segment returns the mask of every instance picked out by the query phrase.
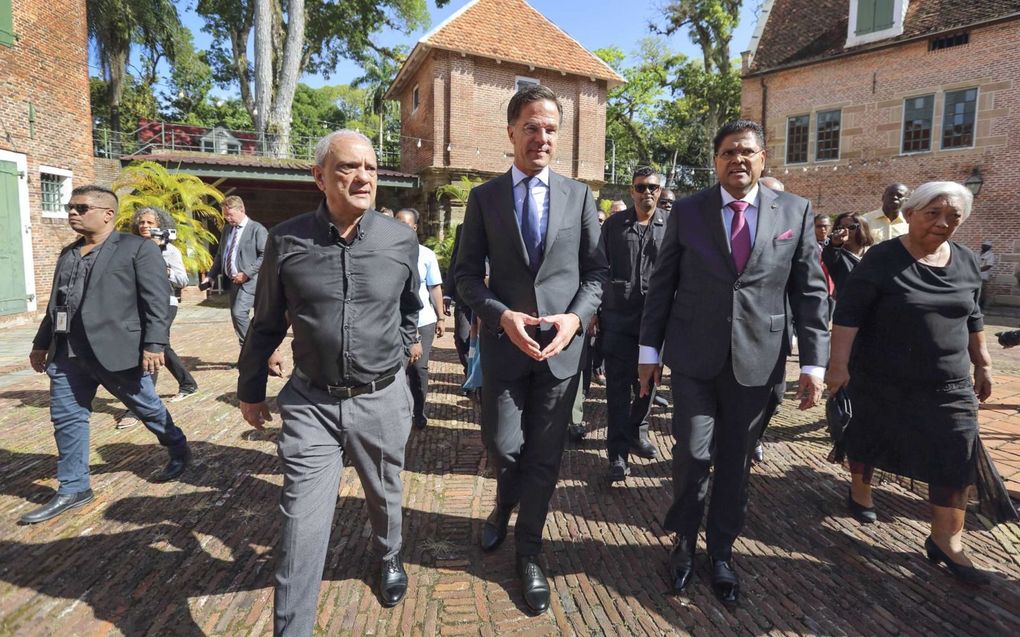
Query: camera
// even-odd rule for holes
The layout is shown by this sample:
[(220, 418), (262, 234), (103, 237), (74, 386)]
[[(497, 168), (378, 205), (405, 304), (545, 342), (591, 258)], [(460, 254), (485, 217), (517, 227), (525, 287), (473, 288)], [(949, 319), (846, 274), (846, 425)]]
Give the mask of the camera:
[(175, 241), (177, 237), (176, 229), (151, 228), (149, 232), (151, 238), (155, 239), (156, 241), (161, 247), (166, 245), (171, 242)]

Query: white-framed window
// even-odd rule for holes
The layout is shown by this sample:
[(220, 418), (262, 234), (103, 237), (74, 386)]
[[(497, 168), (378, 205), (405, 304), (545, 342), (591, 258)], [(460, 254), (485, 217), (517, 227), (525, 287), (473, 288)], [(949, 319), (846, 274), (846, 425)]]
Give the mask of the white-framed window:
[(412, 114), (418, 110), (420, 103), (420, 97), (419, 86), (416, 84), (412, 90), (411, 100), (412, 104)]
[(537, 79), (524, 76), (516, 76), (515, 81), (515, 92), (518, 92), (523, 89), (529, 86), (538, 86), (542, 83)]
[(50, 218), (67, 218), (67, 213), (63, 205), (69, 202), (73, 187), (72, 182), (73, 172), (63, 169), (40, 165), (39, 170), (39, 177), (41, 196), (41, 208), (42, 216)]
[(849, 0), (849, 16), (847, 32), (846, 48), (878, 41), (898, 36), (903, 33), (904, 20), (909, 0)]
[(226, 128), (218, 126), (201, 137), (200, 143), (202, 152), (221, 154), (228, 154), (239, 155), (241, 150), (241, 143)]

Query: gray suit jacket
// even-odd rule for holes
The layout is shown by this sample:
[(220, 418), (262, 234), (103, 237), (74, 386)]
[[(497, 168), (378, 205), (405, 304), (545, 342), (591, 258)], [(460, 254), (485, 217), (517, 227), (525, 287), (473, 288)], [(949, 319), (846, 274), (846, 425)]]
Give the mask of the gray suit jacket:
[[(537, 316), (574, 312), (581, 320), (582, 333), (599, 305), (609, 266), (599, 244), (599, 227), (594, 199), (588, 186), (550, 171), (549, 216), (542, 264), (537, 273), (532, 273), (517, 219), (514, 203), (512, 177), (510, 171), (471, 190), (457, 256), (455, 278), (460, 298), (480, 317), (486, 328), (480, 336), (483, 375), (510, 380), (528, 373), (532, 361), (503, 334), (499, 324), (503, 312), (509, 309)], [(550, 371), (558, 378), (567, 378), (579, 372), (585, 338), (574, 338), (562, 352), (548, 361)], [(543, 347), (554, 338), (555, 327), (544, 326), (536, 339)], [(489, 264), (488, 287), (485, 282), (487, 259)]]
[(775, 373), (782, 373), (780, 362), (787, 354), (787, 295), (796, 327), (801, 365), (826, 366), (828, 357), (827, 289), (818, 258), (811, 205), (806, 199), (760, 187), (758, 221), (752, 252), (744, 272), (738, 277), (730, 252), (722, 218), (719, 184), (674, 203), (646, 298), (639, 341), (641, 345), (663, 349), (663, 362), (674, 371), (697, 379), (710, 379), (719, 374), (730, 355), (735, 378), (743, 386), (762, 386), (779, 381)]
[[(238, 271), (243, 272), (248, 276), (249, 280), (242, 284), (241, 289), (254, 295), (257, 282), (258, 272), (261, 266), (268, 233), (264, 226), (249, 217), (242, 233), (238, 240), (238, 245), (236, 261)], [(214, 279), (221, 274), (225, 274), (226, 268), (224, 261), (227, 257), (227, 244), (233, 227), (227, 224), (222, 232), (213, 265), (209, 272), (210, 279)]]
[[(167, 345), (170, 320), (169, 298), (171, 291), (164, 260), (158, 247), (150, 240), (130, 234), (113, 232), (105, 241), (89, 275), (82, 304), (78, 311), (85, 329), (85, 335), (97, 361), (104, 369), (114, 372), (139, 367), (143, 347), (150, 344)], [(33, 349), (46, 349), (53, 353), (53, 327), (56, 316), (58, 286), (56, 276), (64, 261), (71, 258), (70, 251), (80, 240), (63, 249), (58, 260), (47, 310), (33, 342)]]

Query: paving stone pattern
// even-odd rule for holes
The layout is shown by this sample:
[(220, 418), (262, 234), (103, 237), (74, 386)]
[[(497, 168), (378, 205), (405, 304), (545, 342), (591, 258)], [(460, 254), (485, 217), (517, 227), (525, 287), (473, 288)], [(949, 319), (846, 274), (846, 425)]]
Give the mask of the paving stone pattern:
[[(818, 408), (802, 414), (785, 405), (766, 434), (767, 462), (753, 469), (747, 526), (734, 551), (745, 594), (737, 610), (727, 610), (712, 598), (703, 564), (690, 597), (671, 596), (666, 563), (670, 540), (659, 524), (671, 497), (669, 462), (635, 459), (632, 475), (622, 487), (604, 483), (604, 388), (595, 385), (585, 408), (592, 432), (582, 444), (568, 448), (547, 525), (544, 558), (554, 591), (551, 610), (538, 618), (526, 616), (513, 568), (513, 538), (489, 556), (476, 547), (481, 525), (493, 502), (495, 484), (484, 453), (473, 404), (459, 394), (460, 371), (448, 335), (435, 348), (428, 430), (412, 432), (405, 457), (405, 557), (410, 579), (409, 597), (394, 609), (381, 609), (374, 592), (377, 568), (369, 551), (370, 533), (359, 482), (349, 468), (341, 486), (320, 597), (317, 634), (328, 635), (885, 635), (1020, 635), (1020, 532), (1016, 525), (991, 525), (969, 513), (965, 544), (977, 565), (997, 571), (993, 585), (981, 591), (963, 587), (923, 558), (921, 545), (928, 531), (927, 503), (901, 485), (887, 482), (875, 492), (880, 523), (862, 527), (845, 512), (846, 470), (824, 461), (829, 448)], [(25, 355), (33, 329), (8, 329), (0, 337), (0, 635), (271, 635), (273, 547), (281, 527), (276, 502), (281, 479), (274, 443), (278, 420), (263, 434), (241, 421), (234, 396), (236, 344), (224, 309), (185, 306), (174, 328), (173, 343), (200, 383), (200, 394), (170, 407), (192, 442), (196, 462), (179, 483), (151, 483), (166, 457), (145, 429), (115, 430), (113, 421), (123, 408), (101, 389), (92, 421), (92, 471), (96, 500), (79, 510), (32, 527), (16, 526), (16, 518), (49, 498), (55, 486), (55, 449), (48, 417), (46, 376), (29, 373), (10, 353)], [(1001, 378), (994, 406), (981, 412), (986, 445), (996, 450), (1000, 469), (1016, 480), (1020, 471), (1020, 377)], [(666, 459), (670, 446), (668, 411), (655, 411), (652, 436)], [(161, 374), (158, 387), (165, 396), (177, 391), (170, 374)], [(272, 396), (284, 383), (270, 380)]]

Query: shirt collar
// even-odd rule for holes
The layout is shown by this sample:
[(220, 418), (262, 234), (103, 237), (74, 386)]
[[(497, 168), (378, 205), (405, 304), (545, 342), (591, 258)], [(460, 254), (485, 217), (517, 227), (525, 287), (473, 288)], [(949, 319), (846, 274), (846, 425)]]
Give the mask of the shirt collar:
[[(745, 202), (754, 207), (758, 208), (759, 185), (755, 183), (751, 190), (743, 197), (740, 200)], [(726, 208), (730, 202), (735, 201), (736, 199), (720, 186), (723, 208)]]
[[(326, 201), (323, 197), (316, 212), (316, 217), (330, 240), (335, 243), (339, 243), (342, 239), (339, 231), (333, 223), (327, 207)], [(358, 224), (357, 231), (352, 239), (351, 244), (356, 240), (364, 239), (366, 233), (373, 224), (376, 216), (382, 216), (373, 208), (369, 208), (363, 215)]]
[[(514, 163), (511, 168), (512, 178), (514, 187), (520, 184), (521, 181), (528, 176), (523, 171), (519, 170), (517, 166)], [(544, 185), (548, 187), (549, 183), (549, 176), (550, 170), (548, 166), (543, 168), (541, 172), (534, 176), (534, 179), (536, 179)]]

